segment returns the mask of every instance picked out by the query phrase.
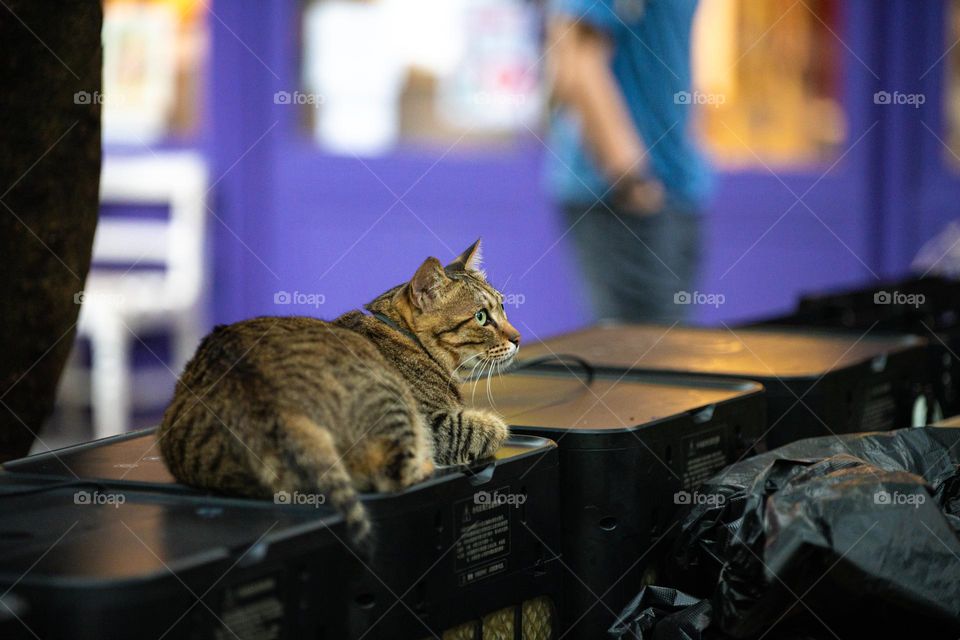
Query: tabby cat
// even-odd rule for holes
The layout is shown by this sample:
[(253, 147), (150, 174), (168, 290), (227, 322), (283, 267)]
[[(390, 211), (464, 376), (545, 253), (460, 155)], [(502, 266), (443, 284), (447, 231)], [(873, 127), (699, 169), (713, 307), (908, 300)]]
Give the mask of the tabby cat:
[(479, 271), (479, 240), (446, 267), (433, 257), (426, 259), (409, 282), (394, 287), (366, 305), (369, 315), (355, 309), (330, 322), (308, 317), (260, 317), (216, 328), (203, 341), (181, 376), (157, 433), (163, 457), (172, 474), (183, 483), (227, 494), (267, 498), (282, 492), (318, 494), (344, 514), (352, 542), (368, 553), (372, 542), (370, 521), (357, 496), (358, 491), (396, 491), (428, 477), (436, 464), (461, 464), (492, 455), (509, 435), (503, 419), (487, 411), (464, 407), (458, 384), (465, 373), (509, 364), (518, 352), (520, 335), (506, 318), (501, 296)]

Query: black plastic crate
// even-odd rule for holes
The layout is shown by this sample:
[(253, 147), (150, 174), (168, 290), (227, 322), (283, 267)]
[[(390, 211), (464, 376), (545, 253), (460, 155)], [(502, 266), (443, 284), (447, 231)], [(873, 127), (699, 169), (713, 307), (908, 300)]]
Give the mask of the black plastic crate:
[[(372, 563), (365, 563), (343, 544), (337, 549), (342, 567), (325, 575), (326, 585), (336, 588), (337, 605), (326, 619), (328, 638), (424, 638), (451, 632), (451, 637), (473, 638), (477, 628), (512, 638), (514, 627), (522, 628), (524, 639), (548, 638), (555, 623), (562, 569), (552, 550), (559, 547), (560, 527), (557, 516), (558, 453), (554, 443), (538, 437), (514, 436), (501, 448), (494, 459), (469, 469), (447, 468), (438, 470), (433, 477), (398, 494), (370, 494), (361, 497), (371, 516), (379, 544)], [(25, 458), (5, 465), (5, 469), (22, 478), (89, 478), (113, 487), (125, 487), (193, 499), (204, 495), (176, 483), (161, 460), (152, 429)]]
[(256, 637), (261, 638), (336, 638), (327, 621), (337, 618), (340, 587), (328, 578), (342, 574), (345, 560), (339, 540), (346, 534), (342, 519), (328, 510), (278, 506), (270, 502), (155, 492), (75, 480), (34, 480), (10, 473), (0, 473), (0, 537), (5, 547), (0, 559), (0, 592), (8, 592), (19, 602), (13, 620), (3, 620), (4, 638), (83, 639)]
[(512, 431), (555, 439), (560, 449), (560, 489), (563, 530), (562, 556), (567, 570), (562, 620), (567, 638), (600, 638), (643, 584), (659, 584), (658, 577), (672, 541), (679, 504), (698, 499), (697, 486), (730, 463), (764, 446), (759, 442), (766, 425), (763, 388), (755, 382), (643, 374), (587, 376), (574, 364), (571, 371), (519, 372), (491, 380), (492, 408), (483, 380), (475, 393), (473, 382), (462, 387), (467, 400), (477, 405), (495, 409), (507, 419)]
[(960, 282), (937, 277), (927, 277), (867, 284), (861, 287), (803, 294), (800, 298), (794, 312), (780, 316), (754, 321), (751, 325), (806, 326), (849, 329), (860, 333), (866, 330), (911, 333), (929, 339), (929, 368), (934, 372), (933, 391), (944, 415), (951, 416), (960, 413), (960, 327)]
[[(921, 405), (927, 405), (924, 393), (932, 378), (927, 362), (926, 340), (915, 336), (905, 335), (878, 337), (815, 329), (770, 328), (717, 329), (608, 324), (562, 335), (525, 349), (526, 358), (564, 353), (582, 358), (598, 370), (615, 373), (629, 370), (756, 380), (764, 385), (767, 394), (768, 448), (774, 448), (805, 437), (866, 431), (880, 431), (924, 423), (925, 416), (914, 417)], [(548, 361), (536, 368), (564, 368), (563, 364)]]
[[(550, 639), (556, 621), (562, 569), (555, 554), (560, 542), (558, 487), (559, 460), (556, 445), (547, 439), (515, 435), (496, 453), (496, 460), (466, 473), (452, 470), (398, 495), (380, 495), (364, 498), (380, 540), (374, 563), (366, 570), (353, 572), (347, 582), (350, 595), (350, 637), (389, 639), (437, 636), (467, 639), (493, 637), (536, 639)], [(518, 636), (513, 633), (516, 627), (524, 631)], [(394, 605), (402, 597), (403, 605)]]

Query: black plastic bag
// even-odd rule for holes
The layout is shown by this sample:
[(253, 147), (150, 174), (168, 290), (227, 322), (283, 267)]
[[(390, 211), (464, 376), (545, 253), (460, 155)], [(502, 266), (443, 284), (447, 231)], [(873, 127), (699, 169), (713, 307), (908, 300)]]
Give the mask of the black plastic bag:
[(610, 632), (611, 637), (650, 640), (713, 640), (721, 638), (766, 638), (893, 637), (956, 638), (960, 630), (960, 507), (960, 429), (927, 428), (881, 433), (823, 437), (801, 441), (731, 466), (695, 491), (675, 548), (675, 574), (670, 584), (681, 585), (694, 595), (660, 587), (647, 587), (621, 615)]
[(795, 617), (816, 619), (825, 629), (916, 629), (916, 622), (935, 622), (944, 635), (955, 637), (960, 629), (960, 473), (960, 429), (926, 427), (892, 432), (823, 437), (800, 441), (733, 465), (697, 489), (675, 548), (675, 584), (700, 597), (711, 597), (714, 628), (737, 638), (755, 637), (783, 621), (790, 623)]
[(710, 604), (707, 600), (701, 600), (672, 588), (646, 586), (625, 609), (608, 632), (610, 637), (634, 640), (706, 640), (720, 637), (716, 634), (708, 634), (707, 630), (710, 624), (712, 615)]
[[(608, 632), (608, 637), (624, 640), (729, 640), (730, 636), (725, 635), (718, 631), (712, 620), (712, 606), (709, 599), (698, 599), (675, 589), (655, 586), (646, 586), (623, 611)], [(795, 621), (790, 624), (779, 625), (763, 636), (765, 640), (830, 640), (834, 638), (829, 631), (817, 625), (811, 625), (811, 621)]]

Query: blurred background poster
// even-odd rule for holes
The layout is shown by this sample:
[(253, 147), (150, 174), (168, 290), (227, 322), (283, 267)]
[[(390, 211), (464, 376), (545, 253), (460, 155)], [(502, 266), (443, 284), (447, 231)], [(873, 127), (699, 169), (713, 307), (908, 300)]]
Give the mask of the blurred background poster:
[(171, 135), (190, 131), (196, 126), (199, 115), (200, 63), (206, 54), (206, 28), (201, 4), (193, 2), (141, 2), (134, 0), (111, 0), (106, 2), (103, 32), (104, 55), (103, 90), (103, 134), (105, 142), (152, 144), (160, 142)]
[(416, 3), (393, 0), (377, 2), (355, 2), (347, 0), (319, 0), (309, 3), (304, 11), (304, 82), (308, 93), (290, 97), (308, 106), (315, 142), (333, 153), (372, 155), (388, 152), (402, 139), (447, 144), (465, 136), (496, 139), (536, 125), (542, 116), (540, 65), (540, 15), (534, 5), (514, 0), (426, 0)]

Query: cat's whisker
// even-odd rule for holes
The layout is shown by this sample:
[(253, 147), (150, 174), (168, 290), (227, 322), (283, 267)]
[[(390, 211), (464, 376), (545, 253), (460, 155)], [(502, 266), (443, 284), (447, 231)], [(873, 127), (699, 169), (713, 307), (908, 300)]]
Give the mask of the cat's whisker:
[(497, 361), (493, 361), (487, 375), (486, 384), (486, 388), (488, 401), (491, 407), (495, 410), (497, 409), (494, 401), (491, 386), (491, 382), (492, 376), (497, 365)]
[(471, 397), (471, 404), (475, 405), (475, 398), (476, 390), (483, 373), (483, 370), (488, 361), (482, 360), (480, 366), (480, 374), (474, 378), (474, 383), (472, 392)]
[[(478, 353), (468, 358), (462, 362), (453, 370), (454, 376), (458, 375), (459, 370), (472, 360), (480, 357), (482, 354)], [(472, 377), (474, 371), (475, 371), (477, 364), (475, 364), (471, 370), (470, 375)]]
[(493, 363), (489, 358), (486, 362), (484, 367), (479, 377), (479, 383), (482, 385), (485, 379), (489, 375), (489, 371), (493, 364)]
[[(486, 362), (486, 365), (481, 373), (480, 377), (480, 381), (481, 385), (483, 384), (485, 379), (488, 379), (489, 373), (493, 365), (493, 361), (488, 359)], [(489, 396), (487, 396), (487, 400), (489, 401)]]
[(476, 380), (476, 372), (479, 365), (480, 367), (481, 361), (477, 361), (472, 367), (469, 375), (467, 378), (467, 384), (469, 387), (469, 383)]
[(478, 368), (482, 366), (482, 360), (478, 360), (472, 367), (469, 375), (468, 380), (469, 381), (477, 379), (477, 372)]

